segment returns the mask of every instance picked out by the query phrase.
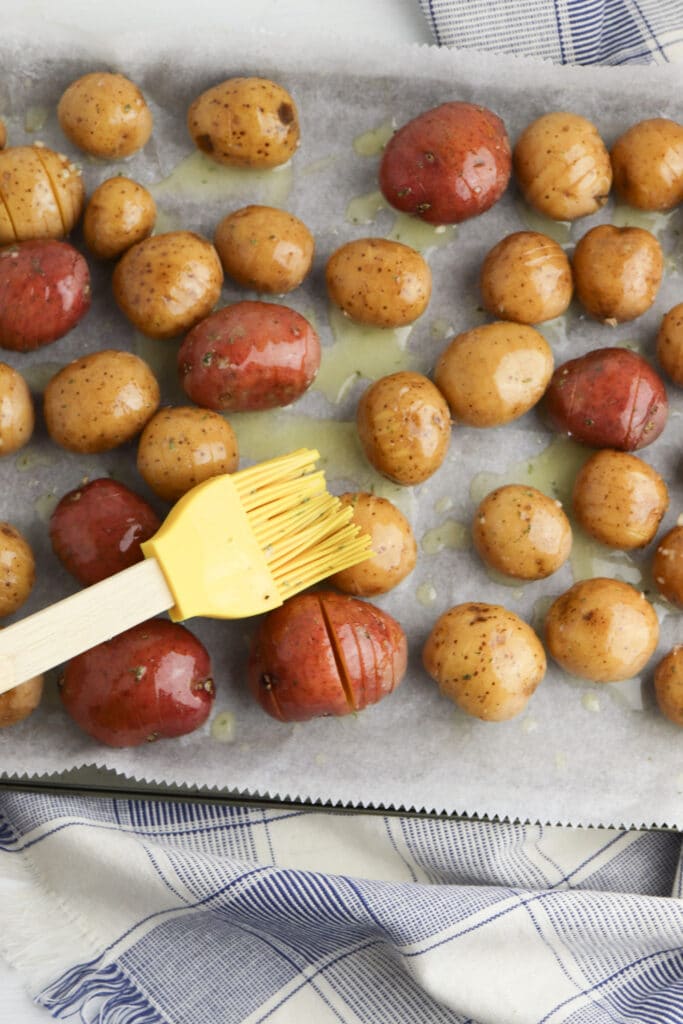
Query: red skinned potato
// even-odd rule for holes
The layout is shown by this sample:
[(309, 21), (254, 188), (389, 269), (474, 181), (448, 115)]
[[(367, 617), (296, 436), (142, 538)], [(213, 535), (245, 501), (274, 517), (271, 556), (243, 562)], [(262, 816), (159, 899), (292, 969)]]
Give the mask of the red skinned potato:
[(633, 451), (644, 447), (655, 441), (664, 428), (669, 413), (665, 386), (660, 377), (642, 357), (630, 350), (616, 347), (605, 347), (564, 363), (556, 369), (544, 398), (545, 412), (552, 427), (591, 447)]
[(209, 656), (202, 643), (183, 626), (163, 619), (153, 619), (134, 627), (72, 659), (65, 667), (60, 683), (60, 695), (67, 712), (80, 727), (101, 743), (116, 747), (134, 746), (161, 738), (177, 737), (193, 731), (203, 724), (212, 709), (215, 692)]
[(85, 585), (93, 584), (142, 560), (140, 543), (152, 537), (161, 524), (160, 518), (146, 501), (123, 484), (110, 478), (99, 478), (69, 492), (63, 496), (52, 513), (49, 524), (50, 540), (55, 553), (69, 573)]
[(511, 170), (511, 148), (504, 124), (496, 114), (482, 106), (454, 100), (424, 112), (398, 130), (385, 147), (379, 170), (379, 183), (383, 195), (392, 206), (434, 224), (456, 223), (485, 212), (499, 199), (507, 187)]
[(258, 301), (243, 301), (219, 310), (202, 321), (185, 337), (178, 354), (178, 369), (181, 383), (189, 398), (198, 405), (217, 411), (256, 411), (289, 405), (300, 397), (311, 384), (319, 368), (321, 353), (317, 332), (303, 316), (286, 306)]
[(266, 712), (282, 721), (301, 721), (321, 716), (342, 716), (376, 703), (395, 689), (405, 673), (407, 660), (407, 642), (402, 628), (390, 615), (369, 603), (328, 590), (297, 595), (263, 619), (252, 642), (248, 665), (248, 680), (252, 693)]
[(67, 242), (45, 239), (15, 243), (0, 250), (0, 347), (16, 351), (30, 351), (55, 341), (72, 329), (88, 311), (91, 301), (90, 277), (87, 263), (82, 255)]

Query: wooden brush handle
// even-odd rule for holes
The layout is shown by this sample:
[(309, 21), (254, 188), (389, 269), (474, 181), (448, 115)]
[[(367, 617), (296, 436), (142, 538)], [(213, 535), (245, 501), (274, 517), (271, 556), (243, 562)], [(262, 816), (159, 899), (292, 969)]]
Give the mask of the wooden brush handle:
[(139, 563), (23, 619), (0, 631), (0, 693), (67, 661), (78, 654), (173, 606), (175, 601), (157, 561), (152, 557)]

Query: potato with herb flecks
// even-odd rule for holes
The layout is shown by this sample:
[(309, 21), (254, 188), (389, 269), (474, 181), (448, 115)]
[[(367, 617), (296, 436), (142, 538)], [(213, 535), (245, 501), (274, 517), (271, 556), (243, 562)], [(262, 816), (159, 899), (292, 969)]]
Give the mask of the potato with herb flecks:
[(654, 686), (657, 703), (660, 710), (668, 719), (677, 725), (683, 726), (683, 645), (679, 644), (666, 654), (657, 664), (654, 675)]
[(109, 160), (130, 156), (145, 145), (151, 134), (153, 126), (152, 114), (139, 88), (122, 74), (99, 71), (86, 74), (70, 84), (60, 98), (57, 109), (58, 120), (63, 131), (72, 143), (91, 155)]
[(480, 271), (480, 288), (484, 307), (490, 314), (498, 319), (530, 324), (536, 324), (558, 317), (566, 311), (572, 298), (573, 286), (571, 266), (568, 258), (557, 242), (542, 233), (530, 231), (519, 231), (506, 236), (489, 251), (485, 258)]
[(652, 576), (658, 589), (666, 599), (679, 606), (683, 607), (683, 523), (674, 527), (665, 534), (659, 542), (653, 558), (652, 569)]
[(413, 323), (426, 309), (431, 295), (432, 279), (430, 267), (419, 252), (402, 243), (382, 238), (363, 238), (346, 243), (332, 253), (327, 263), (325, 274), (328, 294), (331, 301), (353, 320), (359, 323), (385, 328), (396, 328)]
[(396, 586), (411, 573), (416, 564), (417, 546), (410, 523), (400, 510), (388, 499), (365, 492), (348, 492), (339, 496), (342, 504), (350, 506), (353, 511), (352, 521), (371, 539), (372, 556), (366, 560), (331, 576), (328, 581), (343, 592), (360, 597), (369, 597), (387, 592)]
[(629, 321), (639, 317), (652, 306), (662, 281), (664, 262), (661, 246), (653, 234), (645, 229), (633, 227), (618, 228), (611, 225), (600, 225), (589, 230), (577, 243), (572, 260), (576, 296), (588, 313), (596, 319), (611, 324)]
[(26, 444), (32, 436), (35, 422), (33, 400), (28, 386), (22, 375), (15, 369), (4, 363), (0, 363), (0, 457), (14, 453)]
[(683, 125), (669, 118), (658, 117), (641, 121), (633, 125), (622, 134), (613, 145), (611, 155), (615, 190), (623, 201), (636, 208), (644, 210), (663, 211), (670, 210), (683, 200)]
[(96, 188), (86, 206), (83, 222), (83, 234), (86, 245), (95, 256), (101, 259), (113, 259), (119, 256), (133, 245), (148, 237), (153, 231), (156, 218), (156, 204), (150, 192), (137, 182), (122, 176), (115, 176), (104, 181)]
[(284, 210), (265, 206), (251, 205), (237, 210), (223, 218), (216, 228), (214, 242), (225, 273), (240, 285), (262, 293), (282, 295), (299, 287), (311, 268), (315, 245), (312, 234), (301, 220)]
[(39, 706), (43, 691), (43, 676), (39, 675), (22, 683), (15, 687), (0, 694), (0, 728), (10, 727), (24, 720)]
[(8, 522), (0, 522), (0, 616), (10, 615), (23, 605), (32, 590), (35, 580), (35, 561), (32, 549), (27, 540), (19, 530)]
[(674, 383), (683, 388), (683, 302), (674, 306), (663, 316), (656, 342), (656, 352), (659, 363)]
[(76, 224), (82, 212), (85, 196), (81, 170), (65, 156), (57, 153), (42, 144), (37, 143), (33, 145), (9, 147), (0, 152), (0, 245), (32, 239), (60, 239), (69, 234)]
[(499, 572), (519, 579), (534, 580), (545, 578), (559, 569), (569, 557), (572, 544), (571, 526), (559, 502), (550, 498), (535, 488), (517, 484), (511, 484), (496, 489), (486, 496), (475, 511), (472, 534), (475, 547), (484, 562)]

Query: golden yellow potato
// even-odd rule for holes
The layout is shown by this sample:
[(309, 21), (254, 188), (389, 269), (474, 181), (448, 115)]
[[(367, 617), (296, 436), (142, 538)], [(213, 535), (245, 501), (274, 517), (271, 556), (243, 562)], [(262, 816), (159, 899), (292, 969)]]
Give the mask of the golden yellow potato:
[(49, 238), (59, 239), (69, 234), (77, 222), (83, 209), (85, 193), (80, 169), (63, 155), (58, 153), (39, 143), (29, 146), (10, 147), (0, 151), (0, 245), (22, 240)]
[(73, 361), (55, 374), (49, 381), (44, 394), (44, 415), (48, 432), (55, 442), (70, 451), (88, 453), (107, 451), (130, 440), (139, 433), (158, 407), (160, 395), (158, 383), (148, 364), (132, 353), (114, 350), (103, 350)]
[(683, 125), (667, 118), (658, 117), (641, 121), (633, 125), (616, 140), (611, 151), (611, 158), (615, 190), (622, 199), (631, 206), (644, 210), (665, 211), (671, 209), (683, 200)]
[(165, 500), (174, 501), (201, 481), (220, 474), (233, 472), (237, 469), (239, 456), (236, 436), (231, 426), (219, 413), (202, 408), (181, 406), (161, 409), (153, 415), (144, 428), (138, 443), (137, 466), (140, 473), (151, 488)]
[(603, 449), (594, 453), (581, 468), (575, 480), (572, 499), (575, 517), (586, 532), (605, 545), (623, 550), (630, 550), (647, 545), (654, 537), (669, 504), (668, 488), (660, 474), (640, 458), (627, 452)]
[(548, 217), (558, 220), (572, 220), (594, 213), (602, 207), (607, 200), (612, 181), (612, 173), (609, 154), (594, 124), (582, 116), (561, 110), (543, 115), (531, 123), (523, 132), (513, 149), (513, 168), (525, 200), (534, 208)]
[(398, 327), (413, 323), (426, 309), (431, 295), (432, 279), (430, 268), (420, 253), (402, 243), (382, 238), (363, 238), (346, 243), (331, 254), (326, 267), (326, 282), (329, 299), (353, 320), (360, 323), (381, 327)]
[(119, 256), (133, 245), (148, 237), (153, 231), (156, 219), (156, 204), (150, 192), (137, 182), (122, 176), (117, 176), (106, 180), (95, 189), (86, 207), (83, 222), (83, 234), (86, 245), (95, 256), (101, 259), (112, 259)]
[(450, 437), (450, 417), (447, 404), (440, 392), (426, 376), (410, 371), (403, 371), (381, 378), (368, 387), (359, 400), (356, 418), (359, 439), (368, 461), (383, 475), (402, 485), (412, 485), (424, 481), (438, 469), (447, 454)]
[(362, 597), (368, 597), (388, 592), (410, 574), (415, 567), (417, 555), (417, 546), (410, 523), (400, 510), (388, 499), (364, 492), (340, 494), (340, 501), (353, 509), (353, 520), (371, 540), (372, 556), (367, 560), (333, 575), (327, 580), (345, 593)]
[(564, 314), (571, 301), (573, 289), (571, 266), (568, 258), (558, 243), (540, 232), (520, 231), (507, 236), (491, 249), (485, 258), (480, 273), (480, 287), (484, 308), (498, 319), (530, 324), (537, 324)]
[(130, 156), (146, 144), (154, 127), (152, 114), (139, 88), (122, 74), (98, 71), (84, 75), (69, 85), (59, 100), (57, 114), (61, 128), (72, 143), (91, 155), (109, 160)]
[(652, 573), (655, 584), (666, 599), (677, 605), (683, 607), (683, 525), (677, 525), (665, 534), (659, 542), (653, 558)]
[(30, 593), (35, 581), (35, 558), (28, 542), (19, 530), (8, 522), (0, 522), (0, 616), (10, 615), (23, 605)]
[(589, 230), (578, 242), (573, 255), (573, 272), (577, 298), (592, 317), (605, 322), (623, 322), (632, 320), (644, 313), (654, 302), (663, 276), (664, 262), (660, 244), (652, 233), (642, 228), (628, 227), (620, 228), (609, 225), (601, 225)]
[(530, 626), (515, 614), (502, 606), (473, 602), (454, 606), (437, 620), (423, 648), (423, 663), (427, 672), (438, 684), (441, 692), (467, 713), (487, 721), (505, 721), (521, 713), (546, 673), (546, 659), (542, 644)]
[(189, 132), (197, 148), (218, 163), (256, 168), (267, 168), (287, 163), (299, 144), (299, 130), (298, 113), (293, 98), (281, 85), (263, 78), (249, 77), (228, 79), (205, 91), (190, 106), (187, 119)]
[(150, 337), (168, 339), (185, 332), (210, 313), (219, 297), (223, 281), (223, 273), (219, 257), (213, 245), (197, 234), (187, 231), (175, 231), (149, 237), (128, 249), (116, 264), (113, 275), (114, 296), (123, 312), (139, 331)]
[(511, 483), (496, 489), (487, 495), (476, 510), (473, 521), (472, 534), (475, 547), (484, 562), (501, 573), (520, 579), (535, 580), (549, 576), (562, 566), (569, 556), (572, 544), (571, 526), (559, 502), (550, 498), (535, 488)]
[(11, 454), (17, 451), (30, 440), (34, 427), (34, 408), (31, 393), (22, 375), (16, 370), (7, 364), (0, 362), (0, 456)]
[(644, 668), (657, 646), (659, 635), (659, 623), (654, 609), (641, 592), (624, 582), (609, 578), (592, 578), (577, 583), (553, 602), (545, 618), (545, 639), (548, 652), (559, 665), (572, 675), (596, 682), (615, 682), (634, 677)]
[(0, 150), (4, 148), (6, 144), (7, 136), (6, 127), (3, 121), (0, 118)]
[(251, 205), (235, 211), (222, 219), (215, 230), (214, 243), (225, 273), (239, 284), (261, 293), (284, 294), (298, 287), (310, 270), (314, 254), (314, 239), (305, 224), (291, 213), (272, 207)]
[(674, 383), (683, 388), (683, 302), (676, 305), (663, 316), (656, 340), (656, 352), (659, 363)]
[(43, 689), (43, 676), (41, 675), (24, 682), (0, 695), (0, 728), (8, 727), (18, 723), (28, 717), (39, 705), (42, 697)]
[(521, 416), (534, 406), (545, 392), (553, 372), (553, 352), (541, 333), (528, 325), (501, 321), (480, 326), (464, 332), (452, 339), (438, 358), (434, 373), (434, 381), (447, 400), (454, 418), (475, 427), (489, 427), (504, 424)]
[(657, 664), (654, 675), (654, 686), (657, 703), (660, 710), (664, 715), (677, 725), (683, 726), (683, 645), (679, 644), (666, 654)]

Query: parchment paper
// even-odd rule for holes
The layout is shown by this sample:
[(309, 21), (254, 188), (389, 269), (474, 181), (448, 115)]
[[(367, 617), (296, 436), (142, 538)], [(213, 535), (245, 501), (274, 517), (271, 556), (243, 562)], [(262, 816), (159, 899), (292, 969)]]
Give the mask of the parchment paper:
[[(552, 666), (525, 713), (509, 723), (487, 724), (465, 716), (440, 695), (419, 664), (422, 645), (437, 616), (457, 602), (473, 599), (502, 603), (538, 626), (550, 600), (584, 575), (616, 575), (648, 590), (647, 569), (653, 547), (633, 556), (608, 553), (577, 533), (575, 559), (547, 581), (511, 586), (491, 578), (466, 542), (469, 522), (482, 493), (506, 479), (522, 479), (565, 499), (582, 453), (550, 433), (535, 411), (502, 428), (478, 431), (455, 424), (448, 459), (435, 476), (415, 490), (388, 488), (362, 464), (349, 422), (364, 378), (350, 383), (339, 403), (314, 390), (280, 416), (281, 437), (295, 421), (323, 451), (331, 489), (373, 485), (393, 495), (409, 515), (421, 549), (417, 569), (395, 591), (376, 600), (406, 628), (412, 655), (409, 674), (395, 695), (358, 715), (288, 726), (271, 720), (253, 703), (244, 685), (244, 665), (253, 623), (189, 622), (211, 651), (218, 691), (213, 719), (194, 735), (121, 752), (97, 745), (73, 725), (60, 706), (53, 672), (42, 707), (22, 725), (0, 732), (0, 766), (6, 775), (33, 776), (88, 765), (106, 766), (136, 779), (246, 793), (252, 796), (519, 818), (559, 823), (679, 827), (683, 826), (681, 732), (656, 712), (651, 667), (683, 635), (680, 613), (657, 600), (662, 633), (659, 651), (640, 680), (601, 686), (572, 680)], [(182, 226), (211, 236), (220, 217), (249, 201), (280, 204), (307, 222), (317, 238), (315, 269), (301, 288), (283, 300), (314, 320), (326, 348), (324, 369), (337, 345), (323, 287), (323, 267), (332, 250), (347, 239), (396, 231), (415, 245), (415, 233), (389, 211), (364, 200), (350, 208), (374, 220), (352, 223), (348, 203), (375, 192), (379, 152), (368, 132), (382, 132), (447, 99), (484, 103), (503, 117), (513, 141), (528, 121), (550, 109), (568, 109), (593, 118), (608, 145), (633, 121), (659, 115), (681, 118), (682, 68), (563, 69), (532, 61), (415, 47), (364, 52), (336, 39), (316, 53), (300, 53), (295, 40), (249, 37), (96, 39), (50, 36), (50, 43), (25, 36), (20, 27), (1, 41), (0, 109), (13, 144), (39, 138), (81, 162), (88, 191), (113, 173), (126, 173), (153, 187), (161, 212), (158, 230)], [(273, 77), (291, 89), (301, 113), (302, 143), (289, 167), (268, 173), (217, 177), (185, 162), (195, 152), (184, 128), (185, 110), (202, 89), (238, 73)], [(1, 515), (25, 531), (37, 555), (39, 581), (21, 616), (77, 589), (51, 552), (45, 523), (57, 498), (85, 478), (112, 473), (164, 510), (136, 474), (134, 445), (100, 457), (69, 455), (52, 445), (41, 422), (29, 447), (0, 463)], [(483, 321), (476, 283), (481, 258), (502, 235), (526, 227), (549, 228), (525, 209), (512, 185), (503, 201), (487, 214), (444, 234), (424, 234), (435, 279), (431, 305), (411, 331), (385, 341), (400, 364), (428, 372), (450, 335)], [(59, 131), (54, 110), (60, 93), (77, 75), (103, 66), (124, 72), (141, 85), (155, 113), (155, 133), (144, 152), (115, 165), (90, 160), (70, 147)], [(597, 325), (573, 307), (566, 317), (543, 328), (559, 362), (600, 345), (628, 343), (651, 359), (661, 314), (683, 298), (681, 211), (652, 219), (609, 205), (599, 214), (572, 226), (551, 226), (569, 250), (584, 231), (598, 222), (634, 222), (658, 232), (667, 256), (667, 275), (654, 307), (636, 322), (616, 328)], [(150, 342), (138, 337), (111, 301), (110, 268), (90, 259), (95, 298), (91, 312), (70, 335), (32, 355), (1, 355), (26, 373), (37, 396), (52, 371), (77, 355), (107, 347), (131, 348), (148, 358), (161, 377), (164, 402), (183, 400), (172, 377), (177, 342)], [(641, 454), (665, 475), (673, 498), (661, 531), (671, 528), (682, 510), (681, 393), (670, 387), (671, 415), (664, 435)], [(264, 442), (278, 444), (272, 419), (262, 431), (244, 428), (243, 464), (263, 457)], [(318, 418), (340, 421), (335, 443), (315, 424)], [(225, 284), (221, 304), (254, 296)], [(211, 734), (227, 713), (223, 741)]]

